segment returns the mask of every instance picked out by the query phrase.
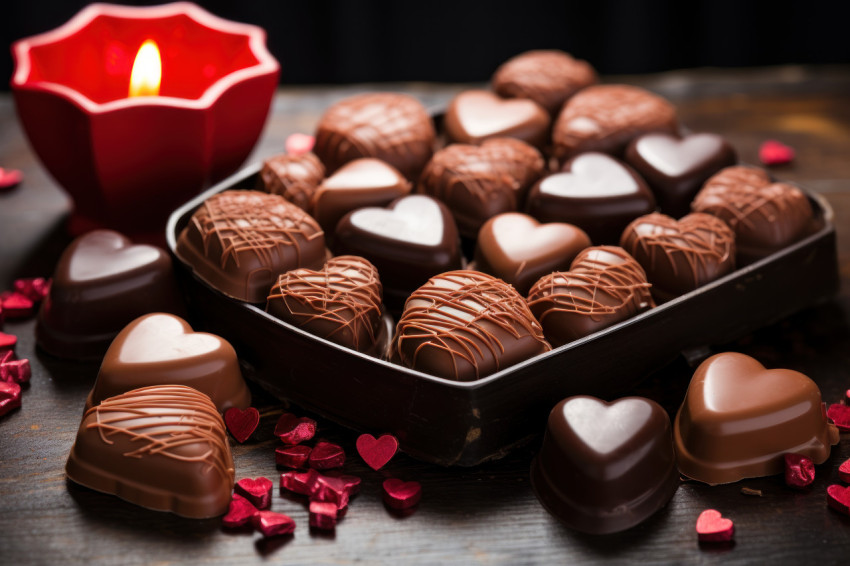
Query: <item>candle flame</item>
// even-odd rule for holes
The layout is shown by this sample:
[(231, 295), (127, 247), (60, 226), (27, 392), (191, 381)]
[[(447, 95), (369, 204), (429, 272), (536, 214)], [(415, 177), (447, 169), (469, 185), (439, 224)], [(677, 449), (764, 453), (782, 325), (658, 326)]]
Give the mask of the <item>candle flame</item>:
[(146, 40), (139, 49), (132, 69), (130, 81), (129, 92), (129, 97), (144, 96), (157, 96), (160, 89), (162, 70), (160, 53), (156, 43), (152, 40)]

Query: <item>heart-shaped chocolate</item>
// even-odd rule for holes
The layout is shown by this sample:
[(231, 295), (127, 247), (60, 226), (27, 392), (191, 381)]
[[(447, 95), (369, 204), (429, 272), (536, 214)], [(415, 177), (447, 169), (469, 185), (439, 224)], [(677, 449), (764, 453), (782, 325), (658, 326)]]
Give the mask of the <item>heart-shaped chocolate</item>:
[(688, 477), (711, 484), (729, 483), (745, 478), (776, 474), (784, 472), (784, 454), (791, 452), (808, 457), (816, 464), (822, 463), (829, 456), (830, 446), (838, 442), (838, 431), (824, 416), (821, 405), (821, 394), (816, 384), (806, 376), (793, 370), (779, 369), (768, 370), (756, 360), (743, 354), (729, 352), (712, 356), (700, 365), (692, 378), (684, 401), (676, 417), (674, 436), (679, 470)]
[(77, 359), (99, 358), (107, 349), (113, 338), (129, 323), (143, 314), (160, 311), (182, 314), (184, 309), (175, 285), (170, 258), (164, 250), (150, 245), (136, 245), (119, 233), (108, 230), (96, 230), (74, 240), (63, 253), (54, 272), (51, 287), (39, 313), (36, 335), (39, 346), (52, 355)]
[(550, 512), (569, 526), (581, 531), (599, 534), (621, 531), (641, 522), (667, 503), (678, 486), (669, 419), (663, 408), (651, 400), (638, 397), (628, 397), (609, 403), (587, 396), (565, 398), (550, 413), (542, 448), (532, 467), (532, 484), (539, 500)]
[(749, 263), (783, 248), (806, 235), (813, 218), (812, 207), (806, 195), (798, 188), (785, 183), (772, 183), (765, 170), (744, 166), (733, 166), (724, 169), (709, 179), (694, 199), (691, 209), (713, 215), (722, 219), (735, 231), (737, 248), (743, 263)]
[(385, 206), (395, 199), (410, 193), (411, 185), (401, 173), (390, 165), (378, 159), (364, 158), (349, 162), (323, 181), (313, 196), (311, 203), (311, 214), (328, 234), (333, 234), (340, 219), (347, 213), (358, 208), (370, 206)]
[(102, 400), (137, 388), (162, 384), (174, 384), (192, 387), (209, 396), (221, 413), (231, 407), (245, 408), (250, 405), (250, 393), (242, 377), (235, 351), (227, 341), (215, 335), (194, 332), (189, 324), (177, 316), (161, 313), (154, 313), (140, 317), (125, 327), (118, 335), (107, 350), (94, 386), (87, 400), (86, 408), (99, 404)]
[(542, 148), (546, 144), (550, 121), (548, 112), (531, 99), (504, 99), (491, 92), (482, 90), (468, 90), (460, 93), (451, 101), (445, 113), (444, 128), (449, 139), (455, 143), (478, 144), (488, 139), (503, 137), (510, 137), (522, 140), (538, 148)]
[(544, 177), (531, 188), (527, 200), (526, 211), (542, 222), (566, 222), (578, 226), (587, 232), (594, 243), (616, 243), (627, 224), (637, 217), (655, 211), (655, 199), (643, 179), (622, 162), (605, 154), (594, 152), (579, 154), (565, 163), (561, 172)]
[(479, 228), (489, 219), (499, 213), (516, 211), (521, 208), (529, 187), (543, 174), (545, 160), (537, 150), (522, 141), (510, 138), (499, 138), (486, 141), (480, 146), (453, 144), (437, 152), (428, 164), (420, 177), (417, 191), (433, 196), (446, 204), (454, 215), (461, 236), (476, 239)]
[(708, 133), (691, 134), (680, 138), (664, 133), (650, 133), (641, 136), (632, 141), (626, 149), (625, 159), (649, 184), (653, 191), (663, 213), (677, 218), (686, 214), (690, 209), (690, 203), (704, 182), (712, 175), (721, 169), (737, 163), (737, 154), (729, 143), (719, 135)]
[(572, 261), (580, 251), (591, 245), (590, 238), (578, 227), (565, 223), (553, 223), (541, 224), (531, 217), (521, 213), (503, 213), (488, 220), (479, 232), (475, 254), (475, 269), (494, 275), (513, 285), (521, 295), (526, 295), (533, 284), (541, 277), (554, 271), (568, 269)]
[(358, 256), (338, 256), (329, 260), (322, 270), (297, 269), (281, 274), (269, 294), (266, 308), (267, 312), (301, 329), (336, 343), (359, 351), (380, 354), (386, 346), (386, 335), (382, 335), (382, 287), (376, 268), (367, 260)]
[(735, 270), (735, 240), (733, 231), (721, 220), (708, 214), (694, 213), (677, 220), (662, 214), (654, 213), (636, 219), (624, 230), (620, 245), (637, 260), (646, 272), (647, 278), (652, 285), (652, 296), (659, 302), (668, 301)]
[(460, 268), (462, 262), (458, 232), (453, 217), (444, 204), (426, 195), (409, 195), (393, 201), (387, 208), (368, 207), (356, 210), (345, 216), (339, 223), (334, 243), (335, 253), (358, 255), (367, 259), (376, 266), (380, 275), (388, 308), (395, 310), (400, 309), (408, 295), (434, 275)]
[(296, 155), (284, 154), (277, 155), (265, 161), (260, 172), (261, 186), (269, 193), (281, 195), (287, 200), (305, 210), (309, 210), (310, 200), (325, 176), (325, 169), (314, 153), (305, 153)]

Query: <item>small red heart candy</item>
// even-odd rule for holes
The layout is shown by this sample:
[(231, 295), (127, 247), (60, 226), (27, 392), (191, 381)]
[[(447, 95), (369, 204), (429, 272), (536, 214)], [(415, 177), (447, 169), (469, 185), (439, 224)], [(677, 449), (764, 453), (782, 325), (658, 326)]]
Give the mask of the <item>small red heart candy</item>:
[(34, 302), (26, 296), (20, 293), (12, 291), (8, 291), (0, 294), (0, 301), (5, 317), (10, 318), (25, 318), (31, 316), (34, 312)]
[(294, 133), (287, 137), (285, 144), (285, 149), (288, 155), (298, 156), (308, 153), (314, 148), (315, 140), (314, 136), (301, 133)]
[(20, 170), (0, 168), (0, 192), (12, 189), (22, 182), (23, 178), (23, 174)]
[(224, 413), (224, 420), (228, 430), (240, 444), (248, 440), (258, 426), (260, 418), (259, 411), (253, 407), (249, 407), (243, 410), (233, 406)]
[(829, 507), (837, 511), (846, 515), (850, 515), (850, 487), (845, 487), (834, 483), (827, 488), (827, 501)]
[(702, 512), (698, 518), (696, 524), (696, 529), (698, 536), (699, 542), (727, 542), (732, 540), (734, 533), (734, 523), (729, 519), (723, 518), (719, 511), (713, 509), (709, 509)]
[(831, 404), (827, 411), (827, 415), (833, 422), (840, 431), (846, 432), (850, 431), (850, 406), (839, 404)]
[(49, 291), (50, 284), (50, 280), (43, 278), (28, 278), (24, 279), (18, 279), (13, 282), (13, 291), (22, 294), (34, 302), (39, 302), (44, 299)]
[(234, 487), (234, 491), (246, 499), (258, 509), (265, 509), (271, 506), (271, 494), (273, 486), (273, 482), (265, 477), (260, 477), (255, 479), (245, 478), (238, 481)]
[(323, 441), (317, 443), (313, 448), (309, 457), (309, 464), (313, 469), (322, 470), (342, 467), (345, 461), (345, 455), (344, 451), (339, 445)]
[(815, 479), (815, 468), (812, 460), (804, 455), (789, 453), (784, 455), (785, 469), (785, 483), (790, 487), (801, 489), (809, 487)]
[(333, 503), (320, 501), (311, 501), (309, 505), (309, 524), (311, 527), (323, 530), (333, 530), (336, 525), (338, 510), (337, 506)]
[(290, 413), (283, 413), (279, 419), (275, 427), (274, 434), (280, 438), (286, 444), (297, 444), (312, 439), (316, 432), (317, 424), (315, 420), (305, 417), (299, 417)]
[(228, 512), (222, 519), (222, 525), (227, 528), (235, 528), (240, 527), (252, 522), (253, 518), (259, 511), (246, 499), (238, 495), (234, 495), (229, 505)]
[(0, 416), (4, 415), (12, 410), (21, 406), (21, 388), (17, 383), (11, 382), (0, 381)]
[(275, 455), (275, 460), (277, 465), (293, 468), (301, 468), (305, 467), (312, 449), (310, 447), (301, 445), (295, 445), (291, 446), (281, 446), (276, 448)]
[(280, 487), (297, 494), (310, 496), (316, 493), (319, 487), (318, 479), (320, 474), (315, 469), (311, 469), (304, 473), (294, 472), (286, 472), (281, 474), (280, 481)]
[(293, 533), (295, 529), (295, 521), (287, 515), (271, 511), (258, 511), (256, 515), (252, 518), (253, 525), (266, 537), (285, 535)]
[(403, 480), (396, 478), (390, 478), (383, 481), (384, 498), (384, 502), (393, 509), (402, 510), (408, 509), (416, 505), (421, 500), (421, 486), (419, 482), (413, 481), (404, 482)]
[(346, 475), (336, 476), (319, 475), (318, 480), (318, 488), (315, 493), (311, 496), (311, 501), (329, 502), (334, 503), (339, 511), (346, 509), (351, 496), (357, 493), (361, 481), (359, 477)]
[(759, 147), (759, 158), (764, 165), (780, 165), (789, 163), (794, 159), (795, 153), (792, 148), (775, 140), (767, 140)]
[(392, 435), (383, 435), (377, 439), (369, 434), (363, 434), (356, 440), (356, 448), (361, 457), (372, 469), (377, 471), (389, 462), (398, 450), (398, 440)]
[(839, 468), (839, 476), (841, 480), (847, 483), (850, 483), (850, 459), (841, 464)]
[(4, 350), (9, 351), (13, 351), (16, 345), (17, 341), (17, 336), (0, 332), (0, 351)]
[(31, 377), (31, 367), (29, 359), (8, 360), (0, 363), (0, 381), (14, 382), (18, 384), (28, 382)]

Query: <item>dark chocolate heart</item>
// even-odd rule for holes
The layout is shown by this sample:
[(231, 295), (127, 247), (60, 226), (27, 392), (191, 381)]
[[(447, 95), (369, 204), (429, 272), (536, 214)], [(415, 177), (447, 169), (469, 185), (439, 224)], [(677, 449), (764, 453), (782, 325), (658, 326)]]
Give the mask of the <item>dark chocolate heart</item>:
[(531, 99), (504, 99), (488, 91), (480, 90), (463, 91), (451, 101), (445, 115), (444, 126), (447, 135), (452, 142), (478, 144), (485, 140), (500, 137), (511, 137), (519, 139), (539, 148), (545, 146), (550, 120), (547, 111)]

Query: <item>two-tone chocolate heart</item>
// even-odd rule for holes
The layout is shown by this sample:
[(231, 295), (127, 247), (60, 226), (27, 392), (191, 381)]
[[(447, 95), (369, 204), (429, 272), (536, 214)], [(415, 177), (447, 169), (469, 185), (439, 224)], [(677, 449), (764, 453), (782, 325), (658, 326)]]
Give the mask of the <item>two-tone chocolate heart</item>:
[(488, 139), (500, 137), (510, 137), (522, 140), (538, 148), (542, 148), (546, 142), (549, 130), (550, 118), (547, 111), (531, 99), (504, 99), (491, 92), (482, 90), (468, 90), (460, 93), (451, 101), (445, 113), (444, 126), (447, 135), (451, 141), (458, 143), (478, 144)]
[(756, 360), (744, 354), (729, 352), (712, 356), (700, 365), (692, 378), (684, 401), (676, 417), (674, 436), (679, 470), (688, 477), (711, 484), (729, 483), (745, 478), (776, 474), (784, 472), (784, 454), (789, 453), (801, 454), (819, 465), (829, 456), (831, 446), (838, 442), (838, 432), (834, 425), (829, 424), (823, 412), (820, 392), (816, 384), (804, 374), (788, 369), (766, 369)]

